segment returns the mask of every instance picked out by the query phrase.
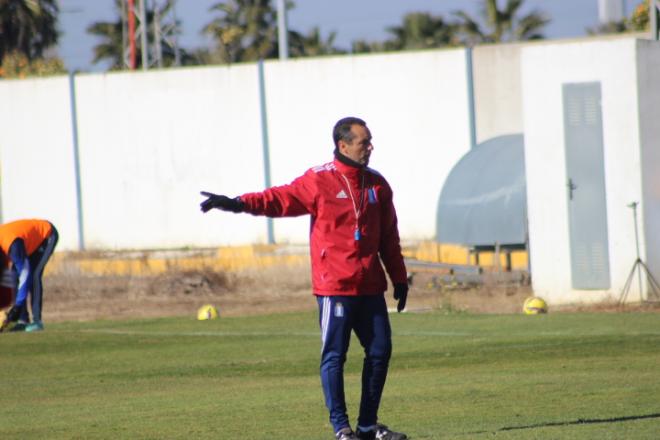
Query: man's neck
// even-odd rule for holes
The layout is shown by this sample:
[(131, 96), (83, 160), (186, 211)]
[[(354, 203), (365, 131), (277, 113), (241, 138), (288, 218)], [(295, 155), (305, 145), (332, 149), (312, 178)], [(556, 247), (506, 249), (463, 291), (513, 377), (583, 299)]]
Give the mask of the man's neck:
[(359, 169), (365, 168), (365, 166), (359, 163), (344, 155), (336, 148), (335, 147), (334, 154), (335, 158), (341, 162), (342, 163), (349, 166)]

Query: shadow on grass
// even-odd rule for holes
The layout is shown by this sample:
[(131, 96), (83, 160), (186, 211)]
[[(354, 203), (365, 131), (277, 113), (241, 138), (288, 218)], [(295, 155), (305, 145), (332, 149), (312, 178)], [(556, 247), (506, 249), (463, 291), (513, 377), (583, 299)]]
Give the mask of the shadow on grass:
[[(571, 421), (542, 423), (522, 426), (513, 426), (503, 427), (491, 433), (495, 434), (497, 432), (521, 430), (560, 426), (578, 425), (589, 424), (610, 423), (614, 423), (631, 421), (647, 419), (660, 418), (660, 413), (653, 413), (653, 414), (634, 416), (617, 417), (601, 419), (579, 419)], [(467, 433), (468, 434), (478, 434), (489, 433), (492, 431), (478, 431)]]

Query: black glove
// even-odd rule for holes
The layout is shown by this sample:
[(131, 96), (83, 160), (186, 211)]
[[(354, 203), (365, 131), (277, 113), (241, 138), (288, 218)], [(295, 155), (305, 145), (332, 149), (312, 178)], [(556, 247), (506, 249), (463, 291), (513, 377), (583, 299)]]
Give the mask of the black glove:
[(24, 310), (25, 306), (20, 306), (14, 305), (9, 311), (6, 316), (6, 321), (9, 322), (14, 322), (18, 321), (21, 315)]
[(244, 212), (245, 204), (241, 201), (239, 197), (232, 198), (222, 195), (218, 195), (211, 193), (202, 191), (201, 194), (208, 198), (200, 204), (201, 210), (205, 213), (214, 208), (217, 208), (226, 211), (237, 213)]
[(407, 283), (395, 283), (394, 286), (394, 291), (393, 295), (394, 299), (398, 301), (397, 308), (397, 312), (401, 313), (400, 312), (405, 309), (407, 298), (409, 288)]

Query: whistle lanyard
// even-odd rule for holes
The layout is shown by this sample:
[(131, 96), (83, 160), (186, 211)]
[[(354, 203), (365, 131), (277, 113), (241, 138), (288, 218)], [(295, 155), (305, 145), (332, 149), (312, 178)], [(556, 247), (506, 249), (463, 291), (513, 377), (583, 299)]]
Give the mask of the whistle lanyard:
[(365, 175), (363, 170), (361, 181), (359, 204), (356, 201), (351, 188), (350, 182), (344, 174), (340, 173), (346, 183), (353, 206), (355, 216), (356, 220), (356, 224), (354, 234), (354, 240), (359, 241), (361, 237), (361, 234), (359, 226), (359, 221), (360, 215), (362, 208), (364, 199), (365, 179)]

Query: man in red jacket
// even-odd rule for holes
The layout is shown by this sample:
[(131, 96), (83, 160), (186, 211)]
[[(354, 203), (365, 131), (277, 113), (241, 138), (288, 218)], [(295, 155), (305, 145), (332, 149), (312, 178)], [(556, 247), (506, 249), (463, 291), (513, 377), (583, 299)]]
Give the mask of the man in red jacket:
[[(322, 339), (321, 377), (326, 403), (337, 440), (366, 439), (405, 440), (408, 436), (390, 430), (378, 422), (378, 411), (392, 349), (390, 324), (384, 294), (387, 288), (384, 266), (394, 286), (394, 295), (399, 313), (405, 308), (408, 290), (406, 270), (401, 252), (396, 215), (390, 186), (379, 173), (367, 167), (373, 149), (371, 133), (363, 120), (350, 116), (337, 122), (332, 133), (335, 147), (333, 161), (310, 169), (290, 184), (267, 189), (262, 192), (245, 194), (234, 198), (202, 192), (207, 198), (201, 205), (203, 213), (215, 208), (236, 213), (242, 212), (273, 217), (311, 215), (310, 246), (313, 292), (317, 299)], [(343, 380), (343, 369), (352, 331), (354, 331), (365, 351), (362, 379), (362, 393), (356, 432), (351, 429), (346, 410)]]

